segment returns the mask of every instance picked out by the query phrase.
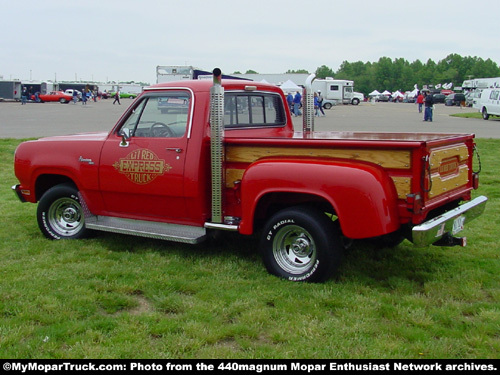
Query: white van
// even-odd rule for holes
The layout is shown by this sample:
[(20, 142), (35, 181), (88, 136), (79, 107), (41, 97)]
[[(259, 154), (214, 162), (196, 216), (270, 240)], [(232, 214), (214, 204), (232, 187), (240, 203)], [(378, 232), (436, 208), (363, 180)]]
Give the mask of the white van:
[(480, 107), (479, 109), (481, 112), (484, 120), (488, 120), (490, 116), (500, 116), (500, 88), (495, 88), (493, 89), (486, 89), (482, 91), (480, 101), (479, 99)]

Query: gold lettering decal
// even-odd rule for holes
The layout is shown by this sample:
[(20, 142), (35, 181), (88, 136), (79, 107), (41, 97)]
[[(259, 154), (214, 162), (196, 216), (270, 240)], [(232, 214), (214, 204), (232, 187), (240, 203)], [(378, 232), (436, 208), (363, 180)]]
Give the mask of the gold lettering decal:
[(159, 159), (155, 153), (147, 149), (139, 149), (131, 152), (126, 156), (113, 164), (114, 168), (127, 177), (131, 182), (142, 185), (151, 183), (155, 178), (169, 171), (172, 167), (162, 159)]

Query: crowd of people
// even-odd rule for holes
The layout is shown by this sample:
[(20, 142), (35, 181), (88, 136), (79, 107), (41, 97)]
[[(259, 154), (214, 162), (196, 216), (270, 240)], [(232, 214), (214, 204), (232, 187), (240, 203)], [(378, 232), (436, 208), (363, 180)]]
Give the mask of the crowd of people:
[[(288, 106), (292, 115), (296, 117), (302, 115), (301, 109), (302, 105), (302, 97), (301, 92), (297, 91), (294, 96), (290, 91), (287, 95), (287, 100)], [(325, 115), (323, 108), (323, 98), (320, 91), (314, 93), (314, 102), (315, 116), (320, 117)]]

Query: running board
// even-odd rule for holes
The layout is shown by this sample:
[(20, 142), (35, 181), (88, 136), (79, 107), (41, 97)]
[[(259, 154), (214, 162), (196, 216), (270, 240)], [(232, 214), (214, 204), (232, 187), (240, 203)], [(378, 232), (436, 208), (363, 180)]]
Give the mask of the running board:
[(103, 216), (91, 216), (85, 218), (85, 226), (90, 229), (108, 232), (133, 235), (138, 236), (184, 243), (195, 244), (202, 242), (206, 236), (206, 228), (200, 227), (163, 223)]

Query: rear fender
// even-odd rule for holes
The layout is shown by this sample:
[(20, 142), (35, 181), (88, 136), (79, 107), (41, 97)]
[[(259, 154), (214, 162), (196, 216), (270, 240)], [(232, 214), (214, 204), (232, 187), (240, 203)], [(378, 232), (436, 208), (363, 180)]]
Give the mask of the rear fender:
[(370, 163), (355, 161), (335, 159), (328, 159), (284, 158), (261, 159), (248, 167), (243, 176), (241, 186), (242, 218), (240, 225), (240, 233), (249, 234), (253, 233), (253, 223), (259, 201), (269, 194), (289, 193), (300, 194), (319, 197), (330, 204), (338, 217), (343, 234), (350, 238), (366, 238), (378, 236), (392, 232), (400, 228), (399, 217), (397, 209), (397, 193), (393, 182), (381, 167)]

